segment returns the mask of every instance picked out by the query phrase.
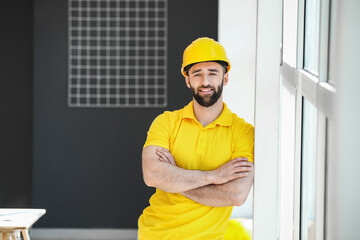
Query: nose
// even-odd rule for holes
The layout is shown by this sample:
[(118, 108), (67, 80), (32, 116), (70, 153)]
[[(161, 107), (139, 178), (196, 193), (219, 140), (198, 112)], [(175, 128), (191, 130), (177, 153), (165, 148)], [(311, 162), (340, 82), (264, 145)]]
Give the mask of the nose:
[(201, 81), (200, 83), (202, 83), (200, 84), (205, 86), (209, 85), (210, 81), (209, 76), (205, 74), (203, 76), (202, 74)]

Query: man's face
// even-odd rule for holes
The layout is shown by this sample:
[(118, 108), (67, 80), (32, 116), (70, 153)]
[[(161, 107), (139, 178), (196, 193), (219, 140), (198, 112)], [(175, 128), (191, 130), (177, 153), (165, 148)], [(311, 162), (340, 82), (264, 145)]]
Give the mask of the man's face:
[(224, 75), (224, 70), (222, 66), (218, 63), (214, 62), (203, 62), (193, 65), (189, 70), (186, 79), (187, 86), (191, 89), (192, 94), (194, 98), (200, 105), (205, 107), (209, 107), (216, 103), (222, 95), (222, 90), (224, 85), (227, 85), (228, 81), (228, 75), (226, 72)]

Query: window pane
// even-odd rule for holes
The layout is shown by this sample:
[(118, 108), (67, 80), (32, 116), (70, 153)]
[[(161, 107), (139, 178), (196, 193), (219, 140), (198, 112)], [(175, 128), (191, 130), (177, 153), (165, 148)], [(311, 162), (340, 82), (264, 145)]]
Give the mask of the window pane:
[(337, 84), (336, 79), (333, 75), (331, 70), (336, 67), (333, 55), (334, 56), (336, 45), (334, 42), (335, 34), (335, 25), (334, 23), (337, 18), (336, 13), (338, 13), (334, 10), (338, 9), (338, 6), (336, 5), (340, 4), (336, 1), (331, 1), (330, 12), (330, 18), (329, 47), (329, 61), (328, 76), (328, 80), (332, 85), (336, 86)]
[(301, 173), (301, 240), (315, 240), (315, 212), (316, 176), (316, 143), (317, 121), (317, 109), (308, 101), (304, 97), (303, 104), (303, 111), (302, 134), (302, 150)]
[(304, 68), (315, 75), (318, 75), (319, 47), (319, 37), (320, 15), (320, 0), (306, 0), (305, 7), (305, 32), (304, 55)]
[(287, 1), (283, 1), (283, 36), (282, 34), (283, 40), (283, 61), (290, 65), (291, 66), (296, 67), (297, 55), (297, 25), (298, 19), (297, 9), (298, 1), (296, 0), (285, 0)]

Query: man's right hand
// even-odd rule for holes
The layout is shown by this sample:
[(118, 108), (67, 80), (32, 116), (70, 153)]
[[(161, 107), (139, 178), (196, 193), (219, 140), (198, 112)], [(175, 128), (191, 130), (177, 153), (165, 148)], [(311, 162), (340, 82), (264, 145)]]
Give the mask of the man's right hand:
[(223, 184), (235, 179), (247, 176), (248, 172), (252, 171), (253, 167), (253, 163), (248, 161), (248, 159), (246, 158), (240, 157), (242, 158), (236, 158), (222, 165), (216, 169), (211, 171), (210, 172), (211, 176), (213, 180), (211, 181), (215, 184)]
[(160, 148), (156, 150), (156, 154), (158, 155), (160, 161), (166, 162), (171, 164), (175, 166), (177, 166), (174, 158), (168, 149), (162, 148)]

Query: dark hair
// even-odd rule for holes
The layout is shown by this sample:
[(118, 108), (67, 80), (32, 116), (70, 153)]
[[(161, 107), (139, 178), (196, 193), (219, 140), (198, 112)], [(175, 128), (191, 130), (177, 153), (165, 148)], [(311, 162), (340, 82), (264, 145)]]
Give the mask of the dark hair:
[[(204, 61), (207, 62), (215, 62), (219, 64), (223, 67), (224, 71), (224, 74), (227, 73), (228, 66), (229, 66), (227, 62), (218, 60), (214, 61)], [(200, 62), (195, 62), (197, 63), (190, 64), (184, 67), (184, 72), (185, 70), (186, 75), (188, 75), (188, 72), (192, 66)]]

